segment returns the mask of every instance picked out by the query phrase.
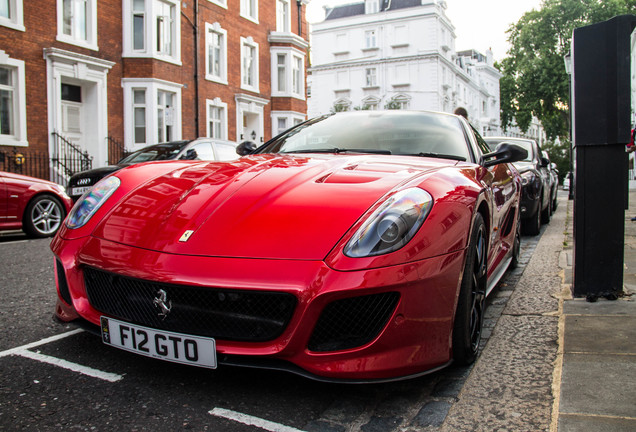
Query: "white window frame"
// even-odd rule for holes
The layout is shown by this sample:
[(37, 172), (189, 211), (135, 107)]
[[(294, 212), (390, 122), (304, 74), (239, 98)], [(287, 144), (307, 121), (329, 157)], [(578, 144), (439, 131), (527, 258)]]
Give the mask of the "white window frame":
[(365, 44), (363, 49), (366, 50), (370, 50), (377, 49), (378, 47), (377, 42), (378, 44), (378, 37), (377, 30), (375, 29), (368, 29), (370, 30), (365, 30), (364, 34), (364, 38)]
[(228, 9), (227, 2), (227, 0), (208, 0), (209, 2), (214, 4), (225, 9)]
[[(270, 48), (271, 62), (272, 90), (272, 96), (277, 97), (291, 97), (305, 101), (305, 63), (305, 55), (302, 51), (289, 47), (277, 47)], [(279, 85), (279, 68), (284, 70), (284, 87), (282, 90)], [(279, 63), (279, 56), (283, 56), (285, 59), (284, 65)]]
[[(278, 135), (284, 131), (296, 125), (305, 121), (306, 117), (303, 113), (292, 111), (271, 111), (272, 127), (272, 136), (274, 137)], [(284, 130), (280, 130), (278, 126), (279, 120), (286, 120), (286, 126)]]
[(379, 13), (379, 0), (365, 0), (365, 14)]
[[(219, 23), (215, 22), (214, 24), (205, 23), (205, 42), (206, 40), (205, 57), (206, 79), (208, 80), (227, 85), (228, 84), (227, 75), (227, 31), (221, 27)], [(212, 37), (211, 33), (215, 33), (220, 36), (220, 69), (219, 74), (213, 73), (210, 69), (210, 46), (212, 42)]]
[[(259, 47), (258, 43), (254, 42), (252, 37), (245, 38), (241, 37), (240, 39), (241, 67), (241, 89), (252, 91), (258, 93), (259, 91)], [(246, 58), (245, 54), (248, 47), (254, 50), (254, 54), (251, 60), (251, 77), (246, 72)], [(247, 81), (249, 80), (253, 81), (250, 83)]]
[(240, 0), (240, 16), (244, 18), (257, 24), (259, 23), (259, 0)]
[[(215, 98), (214, 100), (206, 99), (206, 136), (215, 139), (219, 139), (228, 140), (228, 107), (227, 103), (222, 102), (220, 98)], [(212, 137), (210, 129), (210, 115), (212, 109), (220, 109), (219, 128), (220, 126), (220, 137)]]
[(365, 88), (373, 88), (378, 87), (378, 71), (376, 67), (367, 67), (369, 68), (365, 68)]
[(98, 51), (97, 38), (97, 0), (70, 0), (75, 4), (79, 1), (85, 1), (86, 5), (86, 39), (71, 35), (64, 34), (64, 0), (57, 0), (57, 36), (56, 38), (58, 41), (89, 49), (96, 51)]
[[(143, 30), (144, 40), (143, 49), (134, 49), (134, 15), (138, 12), (133, 10), (133, 0), (125, 0), (123, 3), (123, 18), (122, 22), (123, 32), (123, 57), (138, 58), (152, 58), (181, 66), (181, 34), (180, 25), (181, 19), (180, 8), (181, 2), (178, 0), (145, 0)], [(172, 17), (171, 30), (173, 37), (171, 44), (172, 54), (168, 55), (157, 50), (157, 28), (156, 23), (159, 10), (159, 3), (163, 3), (169, 6), (172, 10)]]
[(25, 31), (23, 19), (23, 0), (8, 0), (9, 10), (9, 17), (0, 17), (0, 26), (2, 26), (14, 29), (14, 30)]
[(12, 74), (13, 104), (13, 133), (10, 135), (0, 135), (0, 145), (17, 146), (24, 147), (28, 146), (27, 136), (26, 113), (25, 65), (25, 61), (21, 60), (13, 59), (2, 50), (0, 50), (0, 65), (11, 70)]
[(276, 0), (276, 31), (278, 32), (291, 33), (291, 0)]
[[(182, 85), (172, 82), (154, 79), (136, 78), (125, 78), (121, 80), (124, 91), (124, 136), (125, 148), (133, 150), (137, 150), (147, 145), (159, 143), (158, 132), (158, 112), (160, 108), (157, 102), (159, 91), (174, 93), (171, 113), (172, 121), (172, 135), (170, 140), (180, 140), (182, 136), (182, 103), (181, 99)], [(134, 107), (133, 90), (140, 90), (142, 89), (146, 90), (146, 143), (134, 143)]]

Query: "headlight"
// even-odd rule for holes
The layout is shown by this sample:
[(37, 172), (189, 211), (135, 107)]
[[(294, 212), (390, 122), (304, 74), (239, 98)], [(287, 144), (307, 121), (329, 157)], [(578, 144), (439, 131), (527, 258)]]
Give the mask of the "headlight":
[(535, 182), (536, 176), (532, 171), (527, 171), (523, 173), (521, 173), (521, 177), (522, 185), (524, 186), (528, 184), (531, 184)]
[(433, 199), (430, 194), (420, 188), (411, 188), (399, 192), (392, 196), (376, 210), (372, 213), (347, 244), (344, 249), (344, 255), (355, 258), (373, 256), (389, 253), (399, 249), (408, 243), (418, 230), (428, 215), (433, 204)]
[(76, 229), (81, 227), (87, 223), (94, 214), (107, 200), (116, 190), (119, 186), (121, 182), (119, 178), (112, 176), (104, 179), (97, 183), (92, 189), (82, 196), (70, 212), (65, 225), (70, 229)]

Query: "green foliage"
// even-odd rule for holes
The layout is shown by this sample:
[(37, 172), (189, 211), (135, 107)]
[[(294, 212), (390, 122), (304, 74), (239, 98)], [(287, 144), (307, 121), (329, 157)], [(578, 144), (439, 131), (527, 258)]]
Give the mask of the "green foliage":
[(555, 163), (559, 172), (559, 182), (562, 183), (565, 176), (570, 169), (570, 140), (562, 140), (548, 141), (543, 143), (542, 150), (546, 151), (550, 157), (551, 162)]
[(387, 110), (399, 110), (402, 108), (402, 104), (399, 102), (394, 100), (390, 100), (384, 105), (384, 109)]
[(544, 0), (540, 10), (533, 10), (525, 13), (517, 23), (512, 25), (508, 31), (511, 47), (506, 58), (497, 66), (504, 75), (500, 82), (501, 94), (501, 120), (504, 130), (515, 122), (524, 132), (528, 128), (533, 115), (540, 120), (550, 141), (556, 138), (567, 139), (569, 132), (569, 77), (565, 70), (563, 57), (569, 53), (572, 33), (575, 28), (606, 20), (618, 15), (636, 13), (636, 0)]

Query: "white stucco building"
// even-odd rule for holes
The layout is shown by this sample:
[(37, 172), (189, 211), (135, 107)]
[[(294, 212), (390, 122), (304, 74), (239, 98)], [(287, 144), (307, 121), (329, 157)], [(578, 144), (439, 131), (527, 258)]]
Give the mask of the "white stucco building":
[(445, 13), (446, 3), (442, 0), (357, 0), (359, 2), (325, 9), (325, 20), (313, 25), (311, 35), (311, 61), (309, 81), (308, 117), (336, 110), (399, 108), (453, 112), (459, 105), (467, 109), (471, 123), (485, 136), (500, 133), (499, 73), (493, 66), (492, 52), (482, 54), (472, 50), (456, 52), (454, 27)]

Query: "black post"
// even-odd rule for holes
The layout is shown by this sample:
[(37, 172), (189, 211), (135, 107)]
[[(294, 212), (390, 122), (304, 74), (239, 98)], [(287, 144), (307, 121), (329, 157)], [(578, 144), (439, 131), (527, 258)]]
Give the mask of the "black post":
[(622, 15), (597, 24), (575, 29), (573, 37), (573, 127), (576, 164), (574, 211), (574, 266), (573, 295), (593, 301), (600, 297), (614, 299), (623, 292), (624, 237), (624, 199), (628, 185), (625, 169), (626, 145), (629, 141), (630, 129), (630, 36), (636, 24), (636, 15)]

